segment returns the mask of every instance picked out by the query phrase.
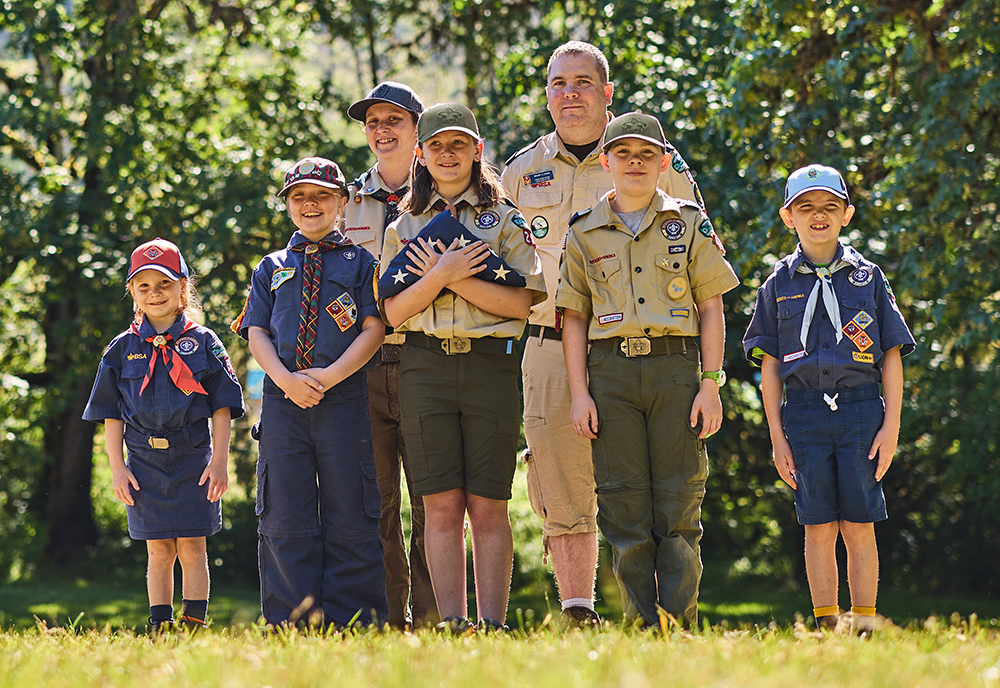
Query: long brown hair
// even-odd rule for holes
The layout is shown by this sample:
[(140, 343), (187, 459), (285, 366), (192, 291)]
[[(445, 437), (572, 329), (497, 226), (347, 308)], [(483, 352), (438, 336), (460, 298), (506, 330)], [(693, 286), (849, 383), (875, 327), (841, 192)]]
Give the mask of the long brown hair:
[[(477, 207), (493, 207), (505, 199), (506, 195), (502, 186), (498, 169), (483, 156), (480, 161), (473, 162), (470, 186), (475, 190), (478, 200)], [(414, 158), (410, 175), (410, 189), (400, 202), (400, 211), (418, 215), (426, 211), (430, 203), (430, 199), (435, 189), (434, 181), (427, 167)]]

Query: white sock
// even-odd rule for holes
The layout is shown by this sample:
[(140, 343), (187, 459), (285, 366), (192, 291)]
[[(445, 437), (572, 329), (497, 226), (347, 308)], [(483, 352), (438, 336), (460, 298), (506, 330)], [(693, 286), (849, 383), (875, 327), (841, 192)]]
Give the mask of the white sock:
[(583, 607), (593, 611), (594, 609), (594, 603), (592, 599), (586, 598), (570, 598), (562, 601), (562, 610), (572, 607)]

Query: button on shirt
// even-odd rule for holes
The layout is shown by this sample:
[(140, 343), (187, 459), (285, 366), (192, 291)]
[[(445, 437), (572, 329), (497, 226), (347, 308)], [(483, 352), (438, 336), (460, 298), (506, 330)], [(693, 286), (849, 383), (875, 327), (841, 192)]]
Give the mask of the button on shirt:
[[(581, 162), (568, 151), (556, 132), (550, 132), (507, 160), (501, 179), (507, 193), (524, 216), (532, 233), (540, 256), (549, 298), (534, 307), (529, 317), (530, 324), (555, 327), (555, 296), (559, 279), (560, 257), (571, 218), (576, 214), (595, 205), (600, 197), (613, 188), (612, 176), (601, 166), (599, 146)], [(660, 178), (660, 187), (673, 197), (697, 201), (701, 198), (687, 165), (676, 152), (671, 167)]]
[[(545, 299), (546, 293), (539, 256), (530, 240), (530, 231), (515, 222), (524, 223), (516, 208), (503, 202), (491, 208), (477, 208), (478, 197), (471, 188), (455, 200), (459, 221), (477, 237), (487, 243), (510, 267), (526, 279), (526, 288), (533, 292), (532, 303), (537, 304)], [(459, 337), (478, 338), (483, 337), (516, 338), (522, 335), (526, 321), (503, 318), (483, 310), (445, 288), (426, 309), (406, 321), (396, 328), (397, 332), (418, 331), (441, 339)], [(405, 213), (387, 227), (382, 256), (382, 264), (387, 265), (438, 213), (431, 208), (442, 197), (434, 193), (425, 212), (419, 215)], [(492, 213), (488, 221), (476, 219), (482, 213)]]
[[(316, 341), (312, 365), (319, 368), (328, 366), (339, 358), (361, 332), (361, 324), (367, 316), (380, 318), (374, 292), (377, 263), (368, 250), (352, 244), (344, 243), (340, 247), (323, 253), (323, 269), (320, 290)], [(306, 254), (291, 248), (310, 241), (296, 231), (292, 236), (286, 248), (265, 256), (254, 269), (246, 308), (238, 333), (246, 340), (249, 327), (256, 326), (268, 331), (270, 340), (285, 367), (292, 372), (296, 369), (296, 344), (298, 335)], [(344, 240), (335, 231), (324, 238)]]
[(122, 420), (127, 424), (151, 433), (162, 433), (187, 426), (199, 420), (211, 417), (216, 410), (229, 406), (233, 419), (244, 415), (242, 390), (233, 370), (224, 346), (213, 331), (201, 326), (187, 327), (189, 320), (183, 313), (167, 331), (171, 336), (173, 349), (181, 357), (208, 395), (197, 393), (186, 394), (176, 387), (163, 360), (157, 360), (150, 382), (140, 396), (139, 391), (148, 370), (154, 347), (152, 343), (144, 340), (158, 334), (146, 320), (138, 326), (138, 335), (131, 330), (121, 333), (109, 345), (103, 354), (91, 395), (83, 415), (84, 420), (99, 422), (109, 419)]
[(749, 360), (760, 363), (753, 351), (756, 347), (780, 362), (779, 377), (790, 388), (832, 389), (880, 382), (884, 353), (898, 346), (903, 356), (915, 349), (915, 341), (898, 309), (887, 280), (878, 265), (866, 260), (853, 248), (841, 245), (831, 266), (834, 271), (831, 278), (840, 313), (841, 336), (838, 344), (833, 322), (822, 298), (817, 300), (816, 310), (808, 329), (805, 348), (800, 341), (808, 298), (818, 278), (811, 267), (807, 272), (799, 268), (807, 262), (800, 247), (777, 263), (774, 271), (758, 290), (754, 314), (743, 341), (744, 350)]
[(700, 329), (695, 304), (734, 288), (740, 282), (723, 254), (707, 216), (697, 203), (671, 198), (659, 190), (634, 236), (609, 205), (614, 196), (613, 190), (599, 200), (594, 208), (576, 220), (570, 228), (561, 269), (561, 281), (555, 300), (556, 308), (568, 308), (589, 315), (588, 339), (593, 340), (619, 337), (698, 336)]

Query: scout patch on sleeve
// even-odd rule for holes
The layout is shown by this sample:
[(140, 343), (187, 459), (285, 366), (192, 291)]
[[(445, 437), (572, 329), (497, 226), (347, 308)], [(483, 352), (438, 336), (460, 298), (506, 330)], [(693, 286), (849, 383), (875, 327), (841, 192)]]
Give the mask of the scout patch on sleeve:
[(710, 220), (707, 215), (702, 215), (702, 218), (698, 227), (698, 231), (705, 237), (712, 239), (713, 243), (722, 255), (726, 255), (726, 250), (723, 245)]
[(671, 157), (671, 164), (674, 170), (678, 173), (683, 173), (690, 168), (679, 152), (674, 151)]
[(357, 307), (352, 297), (346, 292), (328, 305), (325, 309), (328, 314), (333, 317), (341, 331), (344, 332), (356, 323), (358, 316), (358, 312)]
[(514, 225), (524, 230), (527, 228), (527, 224), (522, 214), (518, 211), (514, 211), (514, 212), (511, 216), (511, 220)]
[(274, 271), (272, 275), (270, 290), (274, 291), (283, 283), (292, 278), (295, 274), (295, 267), (286, 267), (284, 268), (280, 268)]

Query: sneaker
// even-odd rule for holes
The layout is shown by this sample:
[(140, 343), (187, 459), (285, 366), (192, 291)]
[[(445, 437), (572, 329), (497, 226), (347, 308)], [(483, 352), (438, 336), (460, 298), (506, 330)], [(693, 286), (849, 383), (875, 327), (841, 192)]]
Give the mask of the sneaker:
[(491, 619), (484, 619), (486, 618), (480, 620), (477, 628), (478, 632), (486, 634), (493, 633), (507, 633), (510, 629), (506, 625)]
[(154, 636), (172, 632), (175, 628), (175, 623), (173, 619), (159, 620), (154, 620), (151, 616), (148, 620), (148, 634)]
[(439, 631), (446, 632), (456, 636), (463, 636), (472, 634), (476, 630), (476, 626), (468, 618), (454, 616), (447, 617), (435, 626)]
[(204, 629), (208, 628), (207, 623), (203, 620), (187, 615), (182, 615), (178, 621), (178, 625), (182, 626), (192, 631), (200, 629)]
[(597, 612), (586, 607), (578, 606), (572, 606), (562, 610), (561, 616), (566, 627), (571, 628), (600, 628), (602, 623), (601, 618)]

